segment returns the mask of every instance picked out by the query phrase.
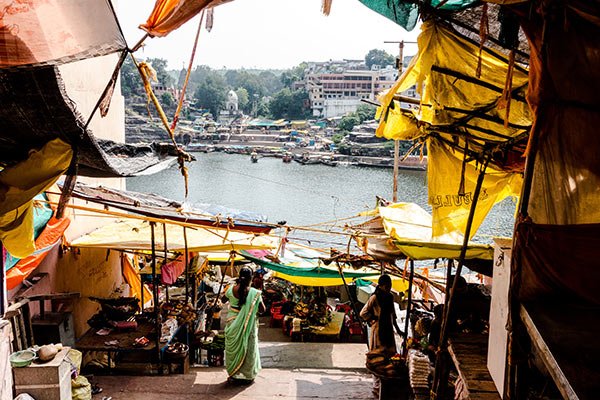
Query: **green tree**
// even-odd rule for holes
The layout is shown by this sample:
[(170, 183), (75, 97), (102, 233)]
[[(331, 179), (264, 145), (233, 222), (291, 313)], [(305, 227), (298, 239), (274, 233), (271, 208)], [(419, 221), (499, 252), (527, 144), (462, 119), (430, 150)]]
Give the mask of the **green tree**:
[(206, 75), (203, 80), (199, 83), (197, 88), (194, 93), (195, 103), (196, 107), (208, 109), (216, 120), (219, 113), (224, 107), (227, 96), (227, 87), (224, 78), (219, 74), (213, 71)]
[(171, 93), (167, 92), (163, 92), (165, 93), (162, 93), (160, 98), (162, 106), (170, 108), (168, 107), (170, 107), (174, 106), (175, 102), (175, 101)]
[(258, 75), (261, 81), (265, 91), (265, 94), (270, 95), (274, 94), (283, 88), (283, 86), (279, 78), (276, 74), (271, 71), (261, 71)]
[(167, 66), (167, 60), (160, 58), (153, 58), (146, 61), (152, 66), (152, 68), (156, 71), (157, 77), (159, 83), (166, 88), (173, 86), (174, 80), (172, 76), (168, 72), (166, 68)]
[(309, 101), (308, 94), (305, 90), (300, 90), (292, 92), (289, 88), (284, 88), (275, 94), (272, 100), (270, 101), (269, 106), (270, 113), (272, 117), (277, 119), (281, 118), (290, 119), (302, 119), (308, 117), (308, 105)]
[(377, 49), (372, 49), (366, 54), (365, 59), (365, 64), (369, 70), (373, 65), (377, 65), (381, 67), (384, 67), (388, 65), (395, 65), (395, 57), (383, 50)]
[(354, 113), (345, 116), (341, 118), (341, 119), (337, 125), (337, 128), (342, 131), (351, 132), (354, 127), (354, 126), (359, 125), (361, 121), (360, 120), (358, 116)]
[(136, 95), (143, 96), (145, 92), (144, 91), (142, 80), (137, 69), (133, 63), (132, 58), (127, 57), (120, 71), (121, 83), (121, 88), (122, 94), (126, 97), (130, 97)]
[(240, 87), (235, 90), (235, 91), (238, 97), (238, 106), (242, 111), (247, 112), (250, 105), (248, 92), (245, 88), (241, 87)]
[(360, 122), (361, 123), (365, 121), (372, 120), (375, 118), (376, 110), (375, 106), (370, 105), (366, 104), (360, 104), (355, 112), (356, 116), (359, 118)]

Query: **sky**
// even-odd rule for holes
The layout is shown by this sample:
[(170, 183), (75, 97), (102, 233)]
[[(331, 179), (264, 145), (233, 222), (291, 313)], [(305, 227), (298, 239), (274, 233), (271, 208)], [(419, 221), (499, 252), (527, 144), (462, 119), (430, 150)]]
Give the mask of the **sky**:
[[(330, 15), (326, 17), (321, 14), (321, 0), (235, 0), (215, 8), (213, 29), (210, 33), (203, 29), (200, 36), (194, 65), (207, 65), (214, 69), (229, 68), (285, 69), (293, 67), (304, 61), (320, 61), (350, 59), (362, 59), (369, 50), (376, 48), (384, 50), (394, 55), (398, 55), (398, 44), (385, 44), (384, 41), (415, 41), (419, 31), (419, 26), (410, 32), (367, 8), (357, 0), (333, 0)], [(188, 64), (199, 19), (198, 15), (176, 31), (163, 38), (147, 38), (145, 46), (136, 53), (137, 57), (160, 58), (168, 59), (169, 69), (178, 69)], [(145, 33), (137, 27), (146, 20), (154, 5), (154, 0), (117, 0), (116, 11), (129, 46), (133, 46)], [(406, 44), (404, 56), (416, 53), (416, 44)]]

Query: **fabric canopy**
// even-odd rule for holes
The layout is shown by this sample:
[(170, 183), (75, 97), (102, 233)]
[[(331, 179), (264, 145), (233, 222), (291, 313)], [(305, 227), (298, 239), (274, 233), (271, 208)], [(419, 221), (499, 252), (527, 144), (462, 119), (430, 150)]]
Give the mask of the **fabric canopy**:
[(29, 67), (52, 64), (56, 65), (108, 54), (126, 49), (127, 45), (118, 26), (111, 4), (108, 0), (47, 0), (43, 1), (2, 1), (0, 47), (0, 68)]
[[(106, 225), (71, 242), (70, 246), (84, 248), (103, 248), (121, 250), (143, 250), (148, 251), (152, 249), (150, 222), (135, 220), (125, 220)], [(246, 249), (269, 249), (273, 247), (273, 242), (267, 238), (243, 232), (216, 228), (209, 228), (203, 227), (193, 228), (187, 227), (186, 231), (187, 235), (188, 251), (206, 252), (223, 251), (238, 251)], [(185, 250), (185, 243), (182, 226), (166, 223), (166, 246), (168, 251), (176, 251), (180, 252)], [(155, 229), (155, 247), (157, 251), (162, 251), (166, 248), (163, 233), (163, 223), (157, 223)]]
[(163, 37), (172, 31), (178, 28), (186, 22), (204, 9), (214, 7), (232, 0), (157, 0), (154, 8), (151, 14), (148, 18), (145, 24), (140, 25), (140, 29), (145, 30), (151, 36)]
[[(432, 237), (432, 216), (415, 203), (396, 203), (386, 207), (378, 207), (377, 211), (379, 215), (376, 221), (368, 225), (363, 225), (367, 235), (377, 232), (377, 225), (382, 226), (385, 233), (385, 240), (369, 237), (359, 238), (359, 242), (367, 253), (378, 259), (383, 255), (385, 259), (392, 258), (403, 258), (407, 257), (416, 260), (421, 260), (441, 258), (458, 259), (463, 241), (463, 236), (456, 231), (450, 232), (438, 237)], [(490, 245), (470, 243), (466, 253), (466, 259), (492, 260), (493, 256), (493, 249)]]
[(152, 217), (186, 222), (199, 225), (216, 226), (225, 228), (232, 223), (236, 230), (251, 232), (266, 233), (271, 232), (271, 225), (262, 224), (267, 218), (256, 213), (227, 208), (222, 206), (209, 204), (193, 204), (189, 206), (184, 203), (152, 194), (121, 190), (105, 187), (94, 187), (78, 182), (72, 193), (74, 197), (143, 215)]
[[(512, 73), (512, 86), (509, 103), (503, 96), (509, 65), (508, 60), (501, 54), (484, 47), (479, 57), (479, 46), (448, 28), (427, 20), (422, 26), (422, 31), (418, 39), (419, 51), (395, 85), (383, 96), (377, 114), (380, 119), (377, 135), (396, 140), (412, 140), (424, 137), (435, 136), (448, 145), (465, 153), (473, 159), (480, 160), (483, 153), (494, 149), (491, 164), (497, 169), (507, 171), (522, 171), (524, 160), (521, 156), (525, 147), (532, 120), (525, 97), (528, 83), (528, 72), (517, 63)], [(415, 86), (421, 97), (418, 107), (410, 109), (402, 108), (401, 100), (394, 97)], [(476, 74), (480, 63), (480, 75)], [(508, 112), (507, 125), (505, 121)]]
[[(448, 28), (427, 20), (423, 25), (419, 41), (419, 51), (397, 83), (381, 99), (381, 107), (377, 110), (380, 120), (377, 135), (396, 140), (424, 140), (428, 145), (428, 178), (429, 202), (433, 210), (432, 238), (441, 237), (449, 233), (464, 233), (482, 163), (489, 160), (470, 237), (474, 235), (492, 206), (507, 197), (520, 195), (522, 181), (521, 176), (524, 160), (522, 156), (531, 126), (531, 116), (525, 97), (528, 81), (527, 71), (516, 63), (512, 72), (512, 88), (508, 99), (503, 97), (509, 69), (509, 61), (497, 52), (484, 48), (479, 57), (479, 46)], [(422, 96), (418, 106), (412, 109), (402, 108), (402, 97), (397, 96), (414, 85)]]
[(419, 7), (430, 6), (432, 9), (444, 12), (449, 11), (458, 11), (470, 7), (480, 1), (476, 0), (432, 0), (427, 2), (400, 0), (396, 1), (382, 0), (359, 0), (367, 7), (393, 21), (409, 31), (415, 27), (419, 14)]
[[(242, 251), (241, 254), (249, 260), (267, 269), (274, 271), (274, 276), (281, 278), (296, 284), (307, 286), (338, 286), (344, 284), (338, 269), (334, 267), (327, 267), (322, 265), (319, 260), (319, 256), (324, 256), (321, 253), (303, 248), (285, 249), (285, 256), (280, 256), (275, 259), (266, 258), (271, 254), (264, 251)], [(347, 284), (358, 278), (366, 279), (371, 278), (377, 279), (380, 273), (374, 270), (354, 270), (345, 268), (343, 271)], [(398, 288), (403, 288), (401, 284)]]

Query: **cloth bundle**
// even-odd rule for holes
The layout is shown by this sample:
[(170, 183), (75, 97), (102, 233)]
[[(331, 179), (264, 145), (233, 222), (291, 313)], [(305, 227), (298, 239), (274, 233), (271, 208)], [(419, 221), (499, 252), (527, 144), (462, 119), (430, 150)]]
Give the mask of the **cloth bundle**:
[(426, 388), (430, 385), (428, 379), (430, 371), (429, 358), (424, 354), (419, 351), (415, 350), (409, 350), (409, 370), (410, 386), (413, 388)]

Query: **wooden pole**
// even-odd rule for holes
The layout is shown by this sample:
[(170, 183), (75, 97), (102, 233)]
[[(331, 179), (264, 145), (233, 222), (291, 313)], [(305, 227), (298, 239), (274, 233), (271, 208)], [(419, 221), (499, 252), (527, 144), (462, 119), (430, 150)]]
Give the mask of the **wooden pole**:
[(441, 398), (441, 386), (445, 385), (441, 378), (441, 374), (443, 367), (444, 356), (447, 351), (448, 322), (453, 303), (453, 297), (455, 293), (459, 276), (460, 276), (465, 259), (476, 208), (487, 168), (490, 159), (488, 156), (484, 162), (481, 170), (479, 173), (470, 209), (460, 254), (456, 273), (450, 293), (446, 293), (447, 301), (444, 311), (439, 343), (436, 356), (436, 362), (431, 397), (436, 400)]
[(6, 277), (4, 262), (4, 247), (1, 241), (0, 244), (0, 318), (4, 316), (7, 308), (7, 304), (6, 300), (7, 296)]
[[(186, 227), (183, 227), (184, 247), (185, 277), (185, 285), (186, 305), (189, 300), (189, 258), (188, 251), (187, 232)], [(194, 305), (193, 303), (194, 308), (196, 307), (195, 303)]]
[[(161, 269), (161, 277), (162, 275), (162, 267), (163, 267), (167, 264), (168, 260), (168, 253), (167, 249), (168, 247), (167, 240), (166, 223), (163, 223), (163, 234), (164, 258)], [(165, 287), (166, 298), (166, 302), (169, 302), (169, 285), (166, 284)]]
[(398, 200), (398, 185), (399, 163), (399, 142), (398, 140), (394, 140), (394, 152), (393, 175), (393, 190), (392, 199), (395, 204)]
[(411, 309), (412, 295), (412, 290), (414, 275), (414, 260), (410, 259), (410, 270), (409, 279), (408, 296), (406, 312), (404, 336), (404, 340), (402, 346), (402, 354), (406, 356), (408, 335), (408, 330), (409, 326)]
[(161, 327), (161, 322), (159, 318), (158, 292), (158, 288), (156, 276), (156, 254), (155, 231), (155, 222), (150, 222), (151, 230), (151, 243), (152, 265), (153, 298), (153, 304), (156, 328), (156, 336), (155, 340), (157, 355), (158, 364), (160, 369), (162, 368), (161, 357), (160, 341)]

